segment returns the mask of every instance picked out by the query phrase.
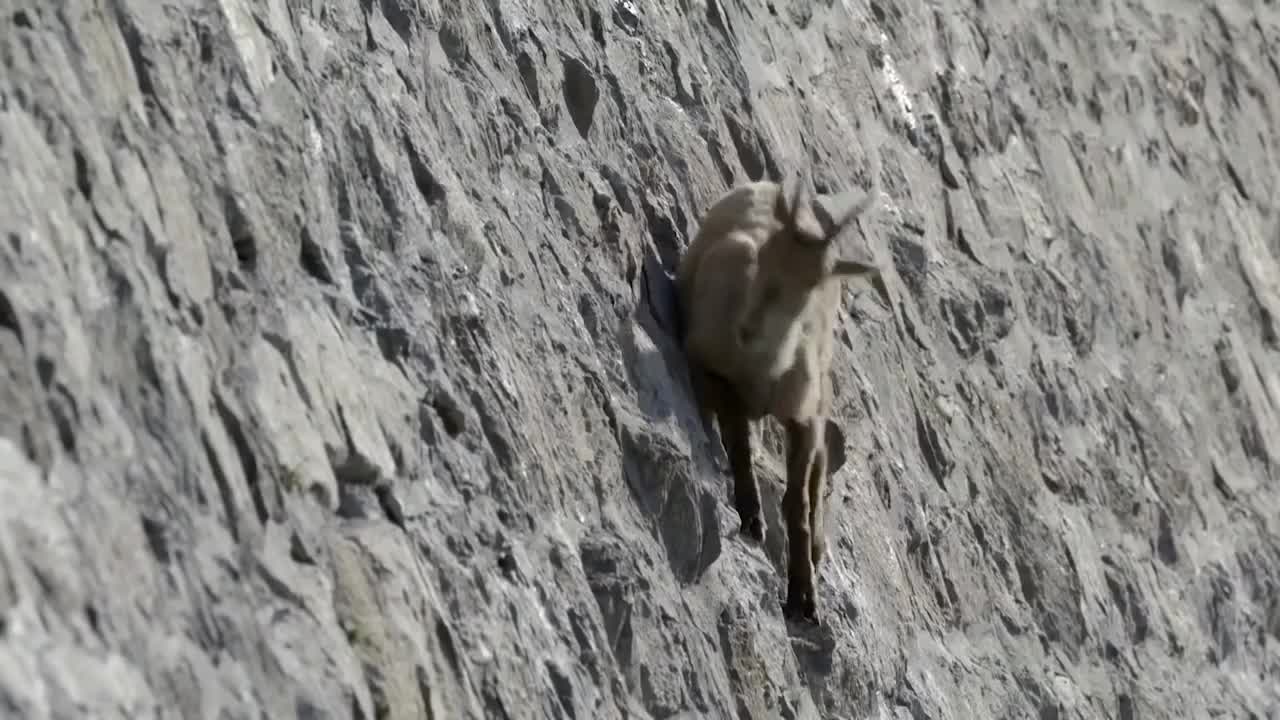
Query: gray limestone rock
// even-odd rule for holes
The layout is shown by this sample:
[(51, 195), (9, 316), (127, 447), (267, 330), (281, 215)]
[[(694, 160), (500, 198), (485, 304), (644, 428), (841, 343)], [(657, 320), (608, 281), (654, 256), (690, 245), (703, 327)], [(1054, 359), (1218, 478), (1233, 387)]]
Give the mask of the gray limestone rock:
[[(1266, 2), (1079, 4), (1008, 2), (638, 2), (121, 0), (111, 3), (0, 2), (0, 716), (19, 718), (839, 718), (1280, 718), (1280, 230), (1274, 193), (1280, 171), (1280, 15)], [(827, 558), (819, 585), (822, 628), (788, 627), (782, 617), (781, 433), (764, 422), (757, 447), (770, 532), (762, 548), (739, 537), (724, 453), (691, 406), (668, 274), (713, 199), (733, 182), (809, 169), (819, 192), (834, 197), (866, 187), (872, 151), (881, 155), (882, 202), (840, 241), (887, 267), (883, 283), (847, 291), (837, 348)]]

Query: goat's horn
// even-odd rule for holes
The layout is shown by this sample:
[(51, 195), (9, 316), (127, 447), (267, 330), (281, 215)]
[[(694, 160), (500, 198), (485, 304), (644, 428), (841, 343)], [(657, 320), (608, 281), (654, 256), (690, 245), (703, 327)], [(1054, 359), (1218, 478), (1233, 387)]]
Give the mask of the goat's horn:
[(807, 178), (804, 173), (800, 173), (795, 182), (791, 195), (789, 205), (789, 219), (793, 227), (796, 225), (802, 212), (806, 210), (809, 202), (809, 198)]
[(786, 222), (790, 221), (793, 216), (793, 209), (792, 200), (796, 190), (794, 175), (790, 177), (786, 177), (779, 181), (779, 190), (775, 204), (775, 212), (778, 219)]

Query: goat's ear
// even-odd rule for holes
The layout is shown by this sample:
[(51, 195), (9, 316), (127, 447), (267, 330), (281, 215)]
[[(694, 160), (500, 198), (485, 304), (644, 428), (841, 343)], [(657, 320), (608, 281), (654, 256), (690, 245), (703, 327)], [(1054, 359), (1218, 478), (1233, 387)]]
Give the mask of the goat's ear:
[(879, 275), (879, 269), (877, 266), (851, 260), (843, 259), (837, 259), (833, 265), (832, 274), (836, 276), (853, 277), (875, 275)]
[(857, 218), (867, 212), (874, 204), (877, 199), (878, 187), (874, 187), (856, 202), (850, 204), (826, 229), (827, 238), (833, 238), (840, 233)]

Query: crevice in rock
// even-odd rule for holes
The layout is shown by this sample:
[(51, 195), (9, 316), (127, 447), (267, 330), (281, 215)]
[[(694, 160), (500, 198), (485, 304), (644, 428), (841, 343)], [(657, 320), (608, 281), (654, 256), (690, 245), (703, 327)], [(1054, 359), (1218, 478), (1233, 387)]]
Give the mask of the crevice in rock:
[(254, 507), (260, 522), (264, 524), (269, 520), (269, 513), (261, 485), (261, 478), (253, 450), (240, 420), (228, 404), (221, 392), (215, 392), (214, 396), (217, 412), (237, 452)]
[(563, 86), (564, 100), (571, 118), (579, 134), (583, 139), (587, 138), (593, 122), (594, 114), (599, 98), (599, 88), (593, 73), (582, 61), (575, 57), (562, 55), (564, 71)]

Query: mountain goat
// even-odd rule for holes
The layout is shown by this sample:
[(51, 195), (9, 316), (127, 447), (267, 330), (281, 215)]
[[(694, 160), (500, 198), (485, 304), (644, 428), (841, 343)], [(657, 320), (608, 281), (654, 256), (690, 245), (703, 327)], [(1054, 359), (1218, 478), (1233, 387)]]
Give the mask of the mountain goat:
[(824, 493), (828, 470), (827, 426), (831, 402), (830, 365), (843, 279), (879, 274), (877, 267), (839, 257), (835, 239), (850, 222), (870, 208), (879, 194), (879, 163), (874, 162), (871, 186), (866, 195), (834, 218), (812, 200), (805, 176), (792, 180), (790, 189), (772, 181), (747, 182), (727, 191), (706, 211), (696, 235), (681, 257), (675, 278), (682, 323), (682, 342), (688, 361), (695, 400), (707, 430), (717, 420), (733, 478), (734, 502), (745, 535), (762, 542), (765, 530), (759, 491), (751, 460), (750, 423), (770, 414), (782, 422), (786, 439), (786, 488), (782, 504), (788, 542), (788, 585), (784, 616), (817, 623), (815, 572), (824, 554)]

